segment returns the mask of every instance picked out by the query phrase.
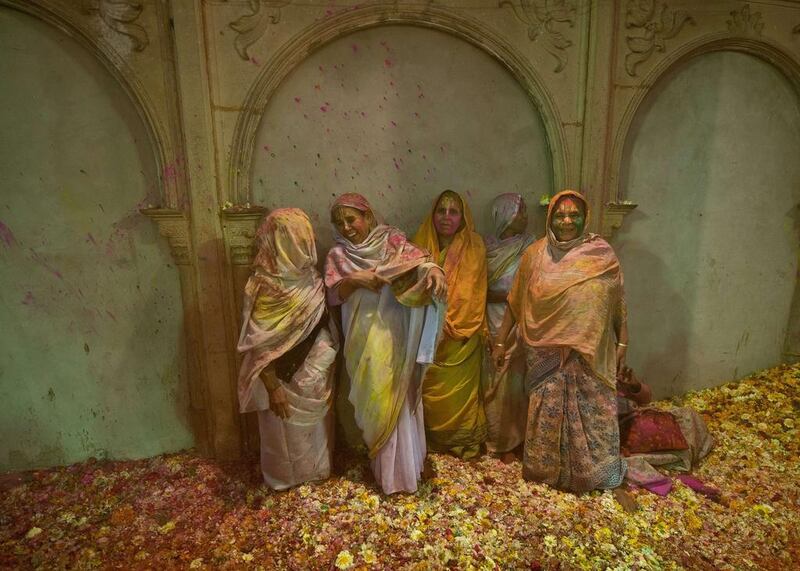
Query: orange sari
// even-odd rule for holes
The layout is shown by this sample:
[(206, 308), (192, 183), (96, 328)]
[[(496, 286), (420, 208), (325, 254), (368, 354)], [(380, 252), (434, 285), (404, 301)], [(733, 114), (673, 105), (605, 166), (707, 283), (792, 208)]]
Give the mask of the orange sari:
[(437, 348), (434, 364), (429, 367), (423, 382), (422, 397), (427, 438), (430, 449), (449, 452), (464, 459), (477, 456), (486, 437), (487, 427), (480, 388), (483, 341), (481, 335), (485, 320), (487, 273), (485, 248), (482, 238), (474, 230), (474, 225), (469, 206), (462, 200), (463, 223), (450, 245), (441, 251), (433, 220), (433, 212), (441, 195), (434, 202), (430, 213), (423, 222), (413, 240), (419, 246), (431, 252), (433, 259), (443, 266), (448, 286), (447, 307), (443, 336)]

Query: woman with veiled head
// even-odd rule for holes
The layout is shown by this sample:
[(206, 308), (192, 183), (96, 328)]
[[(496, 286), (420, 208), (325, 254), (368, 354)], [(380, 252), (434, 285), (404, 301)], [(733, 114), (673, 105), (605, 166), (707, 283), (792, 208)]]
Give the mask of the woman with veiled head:
[(313, 230), (306, 214), (301, 209), (285, 208), (272, 211), (261, 224), (255, 237), (258, 247), (253, 273), (246, 284), (243, 315), (244, 321), (237, 348), (244, 355), (238, 381), (240, 412), (258, 411), (262, 473), (266, 484), (279, 491), (312, 480), (324, 479), (329, 476), (333, 443), (333, 424), (332, 407), (334, 363), (338, 348), (335, 329), (329, 325), (325, 302), (325, 291), (322, 279), (316, 268), (317, 255)]
[(428, 364), (432, 361), (440, 320), (433, 298), (445, 295), (446, 287), (442, 271), (430, 258), (429, 254), (408, 241), (400, 230), (382, 223), (367, 200), (359, 194), (349, 193), (338, 196), (331, 210), (336, 243), (327, 256), (325, 267), (325, 278), (330, 305), (341, 305), (344, 340), (344, 364), (349, 381), (348, 398), (355, 412), (355, 420), (368, 450), (375, 478), (385, 493), (416, 491), (426, 455), (423, 413), (420, 403), (420, 383)]
[(589, 211), (585, 197), (568, 189), (556, 195), (548, 208), (546, 235), (525, 251), (507, 299), (508, 305), (492, 354), (497, 366), (502, 367), (508, 357), (504, 345), (510, 345), (509, 332), (517, 324), (517, 341), (525, 348), (527, 364), (526, 383), (529, 395), (528, 424), (524, 447), (523, 474), (526, 479), (544, 482), (560, 489), (577, 492), (599, 489), (615, 489), (622, 505), (630, 509), (632, 500), (620, 490), (627, 466), (621, 456), (616, 410), (616, 369), (624, 364), (628, 338), (622, 273), (619, 262), (610, 245), (598, 235), (586, 232)]
[(480, 454), (487, 430), (480, 385), (486, 305), (487, 275), (486, 253), (482, 238), (475, 231), (469, 207), (455, 191), (447, 190), (438, 196), (429, 215), (423, 222), (414, 238), (415, 243), (431, 252), (433, 259), (443, 267), (447, 281), (447, 310), (442, 338), (437, 347), (434, 363), (428, 370), (423, 385), (423, 400), (428, 442), (431, 449), (452, 454), (465, 459), (474, 458)]

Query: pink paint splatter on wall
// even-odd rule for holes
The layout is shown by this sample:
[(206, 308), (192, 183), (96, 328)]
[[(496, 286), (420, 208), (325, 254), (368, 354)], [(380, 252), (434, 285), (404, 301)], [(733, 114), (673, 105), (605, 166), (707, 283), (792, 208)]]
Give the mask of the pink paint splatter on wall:
[(351, 49), (354, 54), (358, 52), (359, 50), (359, 46), (356, 44), (352, 44), (351, 47)]
[(294, 97), (295, 104), (296, 103), (301, 103), (301, 98), (299, 97)]
[(5, 243), (6, 247), (11, 247), (17, 243), (14, 235), (10, 228), (0, 221), (0, 239)]
[(397, 123), (394, 121), (390, 121), (390, 122), (393, 127), (397, 127)]
[(388, 58), (384, 60), (384, 66), (387, 68), (391, 68), (394, 66), (394, 62)]
[(34, 301), (34, 297), (31, 291), (27, 291), (25, 296), (21, 302), (22, 304), (27, 305), (33, 305)]
[(38, 264), (43, 267), (59, 279), (63, 281), (63, 276), (59, 270), (55, 268), (51, 265), (44, 259), (42, 255), (37, 252), (32, 248), (28, 249), (31, 253), (31, 259)]

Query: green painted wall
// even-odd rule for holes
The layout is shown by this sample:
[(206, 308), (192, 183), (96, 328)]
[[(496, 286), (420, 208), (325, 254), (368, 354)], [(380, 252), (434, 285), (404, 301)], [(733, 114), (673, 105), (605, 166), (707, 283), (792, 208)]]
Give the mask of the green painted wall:
[(334, 41), (312, 54), (282, 83), (267, 107), (258, 132), (252, 175), (255, 202), (272, 207), (292, 205), (305, 209), (312, 216), (323, 253), (332, 241), (328, 212), (334, 196), (347, 191), (363, 193), (390, 223), (412, 234), (430, 209), (433, 198), (448, 187), (463, 193), (471, 205), (480, 232), (490, 231), (490, 202), (497, 194), (516, 191), (525, 195), (531, 207), (531, 229), (541, 236), (545, 214), (534, 204), (553, 187), (550, 153), (542, 117), (522, 87), (502, 65), (485, 52), (467, 42), (441, 32), (410, 26), (384, 26), (353, 33)]
[(0, 166), (0, 387), (0, 472), (68, 463), (91, 457), (139, 458), (193, 445), (188, 426), (178, 271), (171, 266), (167, 247), (152, 223), (136, 212), (140, 205), (158, 201), (158, 175), (144, 126), (122, 88), (89, 52), (52, 27), (11, 10), (0, 7)]
[(739, 53), (721, 52), (697, 57), (662, 80), (649, 97), (634, 123), (626, 155), (623, 188), (624, 196), (641, 205), (628, 219), (614, 242), (623, 263), (630, 310), (630, 361), (661, 394), (674, 394), (723, 382), (780, 363), (796, 279), (798, 252), (798, 202), (800, 198), (800, 116), (797, 94), (779, 71), (759, 59)]

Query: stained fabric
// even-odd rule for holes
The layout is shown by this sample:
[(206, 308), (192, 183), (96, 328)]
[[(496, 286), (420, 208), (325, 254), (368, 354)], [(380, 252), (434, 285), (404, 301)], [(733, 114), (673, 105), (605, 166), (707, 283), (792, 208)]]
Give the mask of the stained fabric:
[(476, 233), (468, 205), (462, 200), (463, 223), (447, 248), (441, 251), (433, 221), (433, 214), (441, 195), (434, 201), (430, 213), (423, 222), (414, 239), (415, 243), (429, 250), (444, 268), (448, 288), (447, 307), (443, 336), (437, 348), (434, 364), (429, 367), (423, 385), (422, 394), (428, 443), (432, 449), (449, 452), (463, 458), (476, 457), (486, 437), (486, 422), (481, 393), (481, 375), (484, 341), (482, 337), (485, 321), (487, 281), (485, 250), (482, 238)]
[[(424, 279), (429, 271), (437, 267), (427, 253), (408, 241), (399, 229), (378, 224), (360, 244), (354, 244), (335, 231), (336, 243), (326, 258), (325, 277), (331, 303), (342, 305), (345, 367), (349, 380), (348, 399), (353, 406), (355, 418), (369, 452), (375, 474), (386, 494), (396, 491), (415, 491), (424, 460), (425, 438), (419, 416), (420, 383), (426, 366), (419, 358), (423, 330), (427, 319), (438, 319), (437, 312), (424, 288)], [(347, 300), (342, 300), (336, 291), (343, 279), (353, 272), (366, 269), (373, 270), (393, 283), (376, 292), (361, 288), (353, 292)], [(345, 199), (336, 201), (335, 206), (349, 206), (367, 212), (371, 208), (364, 197), (349, 195)]]
[[(300, 209), (278, 209), (269, 214), (258, 228), (256, 239), (259, 250), (254, 262), (254, 271), (245, 288), (243, 322), (238, 348), (243, 354), (238, 386), (241, 412), (258, 411), (262, 472), (265, 482), (274, 489), (282, 490), (307, 481), (323, 479), (329, 477), (333, 445), (333, 419), (332, 410), (334, 363), (338, 348), (334, 330), (329, 329), (325, 316), (325, 298), (322, 280), (315, 267), (316, 255), (314, 235), (308, 217)], [(269, 396), (259, 376), (270, 364), (278, 370), (287, 399), (289, 418), (282, 419), (269, 410)]]
[(623, 277), (618, 259), (610, 245), (596, 234), (585, 233), (570, 242), (558, 242), (550, 229), (551, 220), (558, 200), (567, 195), (583, 202), (588, 220), (588, 205), (581, 194), (568, 190), (558, 194), (551, 200), (547, 218), (548, 236), (537, 241), (525, 251), (508, 298), (508, 303), (518, 324), (518, 335), (527, 347), (556, 347), (562, 349), (562, 363), (571, 350), (577, 351), (601, 380), (612, 388), (616, 383), (615, 326), (624, 321), (626, 310), (624, 296)]
[(433, 203), (431, 210), (422, 223), (414, 237), (413, 242), (430, 253), (433, 259), (442, 263), (447, 281), (447, 310), (444, 333), (451, 339), (467, 339), (483, 328), (485, 317), (485, 302), (487, 287), (487, 278), (485, 246), (480, 235), (475, 232), (473, 219), (468, 205), (461, 199), (463, 218), (462, 226), (455, 235), (445, 252), (441, 251), (433, 219), (433, 214), (441, 195)]
[[(506, 348), (507, 366), (498, 372), (488, 353), (484, 354), (482, 379), (485, 411), (488, 425), (487, 451), (497, 454), (513, 450), (524, 441), (528, 404), (524, 389), (525, 360), (524, 349), (517, 343), (516, 324), (509, 334)], [(492, 203), (492, 212), (494, 235), (485, 238), (488, 276), (488, 293), (507, 297), (524, 251), (534, 240), (533, 236), (525, 232), (503, 239), (499, 238), (524, 206), (521, 195), (513, 193), (500, 194)], [(506, 306), (505, 302), (487, 303), (486, 318), (491, 339), (495, 339), (501, 325)]]
[(526, 382), (529, 395), (528, 420), (523, 459), (523, 474), (526, 479), (543, 482), (560, 489), (575, 492), (615, 488), (623, 482), (626, 470), (626, 464), (619, 452), (619, 431), (616, 419), (616, 393), (594, 373), (581, 355), (572, 352), (564, 365), (558, 364), (543, 375), (537, 376), (536, 363), (560, 361), (560, 350), (533, 348), (527, 350), (528, 372)]

